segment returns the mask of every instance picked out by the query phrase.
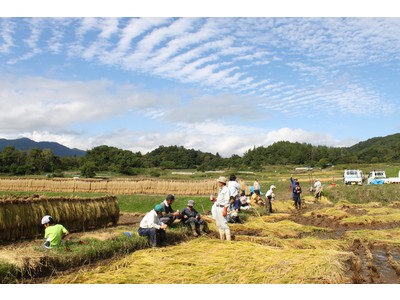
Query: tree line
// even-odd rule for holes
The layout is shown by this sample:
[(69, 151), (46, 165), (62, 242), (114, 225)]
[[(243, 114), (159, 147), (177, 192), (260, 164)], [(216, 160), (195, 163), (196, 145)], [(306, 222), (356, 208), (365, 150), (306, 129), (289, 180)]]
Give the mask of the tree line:
[(40, 174), (47, 173), (57, 176), (62, 176), (62, 172), (70, 170), (80, 170), (81, 176), (92, 177), (98, 172), (113, 172), (125, 175), (140, 175), (144, 169), (152, 168), (167, 169), (195, 169), (199, 171), (214, 170), (224, 168), (234, 168), (238, 169), (256, 171), (267, 165), (303, 165), (323, 168), (330, 165), (354, 163), (389, 162), (400, 162), (400, 134), (384, 138), (372, 139), (350, 147), (338, 147), (316, 146), (304, 143), (281, 141), (266, 147), (254, 147), (248, 150), (241, 156), (235, 154), (228, 158), (221, 157), (218, 153), (214, 154), (192, 149), (187, 149), (182, 146), (161, 146), (151, 152), (143, 154), (104, 145), (96, 147), (87, 151), (85, 157), (59, 157), (54, 155), (50, 149), (33, 149), (26, 151), (16, 150), (14, 146), (5, 147), (0, 156), (0, 172), (4, 174), (19, 175)]

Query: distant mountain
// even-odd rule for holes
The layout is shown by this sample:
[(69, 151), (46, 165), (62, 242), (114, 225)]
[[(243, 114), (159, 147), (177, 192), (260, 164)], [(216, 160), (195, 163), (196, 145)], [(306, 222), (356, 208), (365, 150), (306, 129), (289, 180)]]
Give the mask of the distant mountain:
[(75, 148), (71, 149), (65, 146), (55, 142), (36, 142), (27, 138), (21, 138), (19, 139), (10, 140), (6, 139), (0, 139), (0, 151), (3, 151), (4, 148), (10, 146), (14, 146), (16, 150), (28, 151), (28, 150), (36, 148), (37, 149), (50, 149), (54, 155), (61, 157), (81, 157), (86, 155), (86, 151), (80, 150)]

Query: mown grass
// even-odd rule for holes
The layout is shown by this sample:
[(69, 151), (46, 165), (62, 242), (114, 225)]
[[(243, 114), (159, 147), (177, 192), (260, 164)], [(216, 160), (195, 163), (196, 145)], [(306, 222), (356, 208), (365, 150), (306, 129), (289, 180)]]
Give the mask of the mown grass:
[[(250, 214), (245, 224), (230, 224), (231, 231), (235, 236), (235, 241), (229, 242), (207, 237), (202, 237), (174, 246), (163, 249), (140, 250), (108, 266), (104, 266), (78, 275), (62, 276), (51, 283), (119, 283), (194, 284), (198, 283), (209, 284), (231, 284), (235, 283), (248, 284), (287, 283), (342, 283), (347, 282), (346, 273), (346, 262), (352, 254), (343, 250), (347, 242), (319, 238), (311, 236), (299, 239), (299, 232), (305, 232), (314, 233), (326, 230), (312, 226), (306, 226), (285, 220), (274, 222), (279, 219), (275, 216), (258, 216)], [(242, 231), (251, 231), (256, 232), (258, 236), (240, 235)], [(210, 225), (214, 229), (214, 224)]]
[(339, 283), (343, 281), (344, 273), (344, 261), (348, 259), (349, 253), (333, 250), (319, 249), (279, 249), (250, 242), (224, 242), (214, 239), (201, 238), (165, 249), (140, 250), (109, 266), (98, 268), (92, 271), (56, 279), (51, 283), (110, 283), (171, 284), (232, 284), (236, 283), (243, 284), (288, 283)]
[(370, 242), (374, 243), (387, 245), (400, 246), (400, 228), (392, 228), (394, 229), (376, 230), (371, 229), (359, 230), (354, 230), (345, 232), (345, 238), (349, 240), (359, 239), (366, 243), (370, 243)]
[[(49, 275), (61, 271), (66, 270), (80, 266), (87, 265), (100, 260), (128, 254), (141, 249), (149, 248), (150, 246), (147, 238), (138, 236), (137, 232), (137, 228), (130, 228), (131, 238), (123, 234), (124, 229), (120, 228), (110, 232), (108, 238), (102, 239), (96, 238), (96, 235), (88, 234), (92, 238), (84, 238), (77, 240), (64, 241), (62, 246), (48, 250), (42, 246), (42, 241), (36, 241), (34, 246), (28, 248), (14, 249), (14, 251), (19, 251), (20, 255), (16, 258), (10, 256), (7, 262), (6, 251), (2, 251), (2, 260), (0, 263), (0, 283), (20, 283), (33, 278)], [(173, 244), (187, 239), (188, 231), (182, 225), (168, 230), (169, 243)], [(28, 250), (23, 254), (24, 249)]]

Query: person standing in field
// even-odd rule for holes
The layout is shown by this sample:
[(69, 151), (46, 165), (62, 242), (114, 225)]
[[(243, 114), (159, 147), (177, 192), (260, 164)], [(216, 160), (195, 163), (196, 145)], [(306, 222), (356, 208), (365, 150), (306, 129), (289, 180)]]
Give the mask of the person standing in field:
[(175, 196), (171, 194), (169, 194), (163, 202), (159, 204), (164, 208), (164, 212), (163, 210), (162, 215), (160, 218), (160, 221), (169, 226), (174, 222), (177, 217), (180, 217), (180, 214), (178, 210), (176, 211), (173, 210), (172, 205), (175, 200)]
[(47, 215), (43, 217), (41, 221), (42, 225), (44, 225), (45, 229), (45, 233), (44, 237), (46, 240), (43, 246), (47, 249), (49, 249), (60, 246), (62, 240), (65, 236), (69, 234), (68, 230), (62, 225), (60, 224), (55, 224), (54, 220), (51, 216)]
[(254, 194), (257, 190), (259, 193), (260, 195), (260, 187), (261, 189), (259, 182), (257, 178), (256, 178), (253, 184), (254, 190)]
[(239, 209), (240, 205), (239, 197), (240, 186), (236, 179), (236, 177), (235, 175), (231, 175), (228, 184), (228, 188), (230, 192), (230, 197), (233, 197), (235, 202), (235, 205), (236, 209)]
[(322, 192), (322, 185), (319, 179), (316, 179), (314, 183), (313, 190), (314, 188), (314, 192), (315, 202), (317, 203), (320, 198), (321, 198)]
[(290, 179), (292, 187), (291, 188), (292, 194), (292, 198), (294, 201), (294, 197), (295, 195), (293, 191), (296, 185), (296, 183), (299, 183), (300, 186), (299, 180), (298, 182), (298, 178), (293, 178), (292, 174), (291, 173)]
[(164, 212), (164, 207), (157, 203), (153, 209), (144, 216), (140, 223), (140, 228), (139, 226), (138, 232), (139, 236), (148, 236), (151, 247), (157, 247), (157, 237), (159, 237), (160, 243), (162, 245), (164, 245), (166, 241), (166, 231), (167, 225), (160, 221), (160, 217), (162, 216), (162, 212)]
[(293, 196), (294, 204), (297, 210), (301, 208), (301, 199), (300, 195), (302, 192), (299, 182), (297, 182), (296, 181), (295, 186), (293, 189)]
[(220, 239), (223, 240), (226, 238), (226, 240), (231, 240), (230, 228), (229, 227), (226, 219), (227, 213), (227, 208), (229, 204), (230, 194), (228, 187), (226, 185), (226, 178), (222, 176), (217, 179), (219, 190), (218, 195), (215, 199), (211, 194), (210, 200), (215, 202), (212, 208), (212, 215), (216, 222), (217, 227), (219, 231)]
[(274, 192), (277, 186), (271, 185), (269, 190), (267, 191), (266, 196), (266, 208), (269, 213), (271, 213), (273, 212), (272, 205), (272, 201), (275, 200), (275, 194)]

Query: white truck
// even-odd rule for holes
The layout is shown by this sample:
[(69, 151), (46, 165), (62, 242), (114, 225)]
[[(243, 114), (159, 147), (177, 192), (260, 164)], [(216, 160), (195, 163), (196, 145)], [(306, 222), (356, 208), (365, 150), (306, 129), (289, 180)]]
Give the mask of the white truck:
[(379, 170), (374, 170), (369, 173), (367, 182), (369, 183), (367, 184), (385, 184), (400, 183), (400, 170), (399, 172), (399, 176), (397, 177), (391, 177), (387, 178), (386, 175), (385, 171)]
[(364, 175), (362, 171), (363, 170), (347, 170), (347, 168), (344, 172), (344, 176), (343, 180), (346, 185), (362, 185), (364, 181)]

